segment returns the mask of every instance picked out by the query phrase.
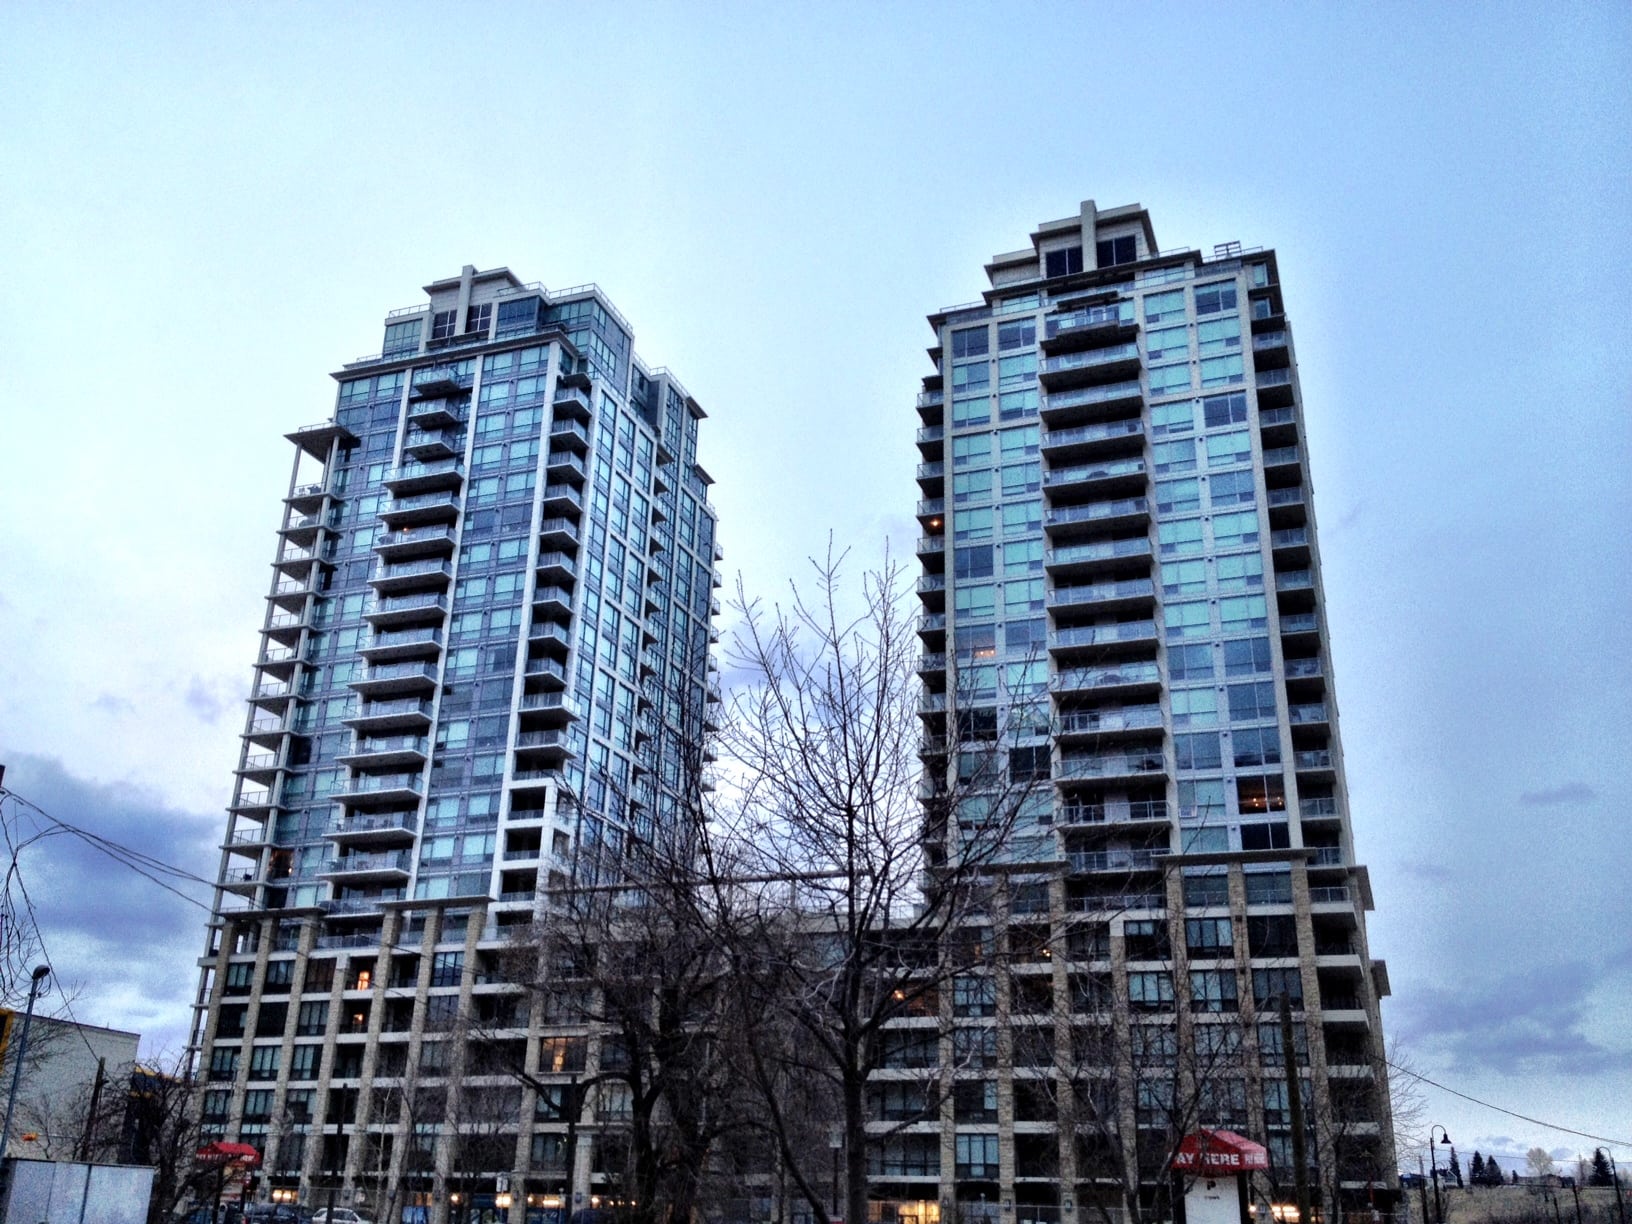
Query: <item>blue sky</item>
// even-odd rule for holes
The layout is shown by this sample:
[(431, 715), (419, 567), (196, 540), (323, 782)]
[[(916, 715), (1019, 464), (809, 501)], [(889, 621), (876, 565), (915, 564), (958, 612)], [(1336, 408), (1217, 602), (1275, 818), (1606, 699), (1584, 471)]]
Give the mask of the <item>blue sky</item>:
[[(980, 294), (983, 262), (1084, 200), (1147, 205), (1163, 246), (1274, 245), (1298, 343), (1357, 846), (1374, 879), (1373, 950), (1391, 965), (1390, 1032), (1432, 1078), (1525, 1114), (1632, 1139), (1632, 934), (1627, 823), (1615, 815), (1629, 710), (1629, 547), (1632, 10), (1623, 5), (653, 5), (59, 6), (19, 2), (0, 19), (1, 409), (11, 461), (0, 484), (0, 752), (9, 785), (58, 814), (212, 874), (290, 449), (280, 435), (332, 410), (331, 369), (378, 346), (382, 314), (468, 262), (559, 287), (596, 280), (634, 323), (642, 356), (671, 366), (710, 412), (702, 459), (715, 477), (728, 570), (771, 595), (834, 533), (867, 560), (912, 547), (913, 396), (927, 367), (925, 313)], [(198, 911), (56, 838), (24, 853), (24, 872), (50, 884), (46, 936), (82, 1017), (179, 1042), (193, 988)], [(1429, 1091), (1429, 1110), (1464, 1151), (1591, 1146)]]

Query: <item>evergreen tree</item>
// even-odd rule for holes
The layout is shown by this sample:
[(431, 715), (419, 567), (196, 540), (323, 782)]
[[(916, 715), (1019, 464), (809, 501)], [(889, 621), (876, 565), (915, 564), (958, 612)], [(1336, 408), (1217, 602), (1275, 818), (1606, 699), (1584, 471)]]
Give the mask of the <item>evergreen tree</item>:
[(1594, 1150), (1588, 1184), (1594, 1186), (1612, 1186), (1614, 1182), (1614, 1176), (1606, 1152), (1602, 1147)]
[(1477, 1186), (1486, 1184), (1486, 1165), (1482, 1155), (1477, 1149), (1472, 1158), (1469, 1174), (1469, 1180), (1472, 1185)]
[(1450, 1175), (1455, 1182), (1459, 1189), (1464, 1186), (1463, 1177), (1456, 1151), (1453, 1145), (1451, 1150)]

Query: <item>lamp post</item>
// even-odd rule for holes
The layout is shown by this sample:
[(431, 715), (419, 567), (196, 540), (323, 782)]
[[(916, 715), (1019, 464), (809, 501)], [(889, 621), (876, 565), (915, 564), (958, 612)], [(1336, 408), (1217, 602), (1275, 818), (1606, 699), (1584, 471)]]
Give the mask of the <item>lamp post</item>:
[(15, 1058), (3, 1129), (0, 1133), (0, 1160), (8, 1154), (13, 1116), (23, 1063), (26, 1053), (35, 1001), (44, 981), (52, 972), (48, 964), (41, 964), (33, 969), (22, 1031)]
[(1436, 1224), (1444, 1224), (1444, 1216), (1440, 1188), (1438, 1180), (1435, 1143), (1433, 1134), (1436, 1129), (1441, 1133), (1440, 1143), (1449, 1146), (1451, 1142), (1447, 1132), (1444, 1127), (1438, 1124), (1433, 1124), (1430, 1129), (1429, 1145), (1430, 1163), (1434, 1183), (1435, 1213)]

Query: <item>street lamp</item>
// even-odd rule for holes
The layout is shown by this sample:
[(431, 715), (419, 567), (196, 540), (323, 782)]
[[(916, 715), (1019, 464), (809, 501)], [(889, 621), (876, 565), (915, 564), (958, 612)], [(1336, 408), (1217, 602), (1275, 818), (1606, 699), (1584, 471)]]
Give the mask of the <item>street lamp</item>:
[(26, 1053), (35, 1001), (45, 979), (52, 972), (49, 965), (41, 964), (32, 971), (24, 1023), (15, 1058), (3, 1129), (0, 1133), (0, 1160), (7, 1154), (21, 1071)]
[(1429, 1145), (1430, 1161), (1434, 1186), (1436, 1224), (1444, 1224), (1444, 1216), (1442, 1206), (1441, 1195), (1437, 1172), (1436, 1151), (1434, 1143), (1433, 1131), (1438, 1130), (1441, 1134), (1440, 1143), (1449, 1147), (1451, 1141), (1445, 1128), (1437, 1123), (1430, 1127)]

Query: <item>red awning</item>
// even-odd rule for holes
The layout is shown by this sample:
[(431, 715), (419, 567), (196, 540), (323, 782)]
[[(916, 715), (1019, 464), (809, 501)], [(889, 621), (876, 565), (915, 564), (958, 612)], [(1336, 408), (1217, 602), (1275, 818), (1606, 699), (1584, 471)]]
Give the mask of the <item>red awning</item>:
[(1256, 1170), (1267, 1170), (1269, 1166), (1267, 1148), (1229, 1130), (1200, 1130), (1184, 1137), (1171, 1162), (1172, 1169), (1205, 1173), (1227, 1173)]
[(208, 1165), (238, 1164), (247, 1167), (254, 1167), (260, 1164), (261, 1156), (258, 1150), (251, 1145), (216, 1141), (199, 1148), (195, 1154), (195, 1159), (200, 1163)]

